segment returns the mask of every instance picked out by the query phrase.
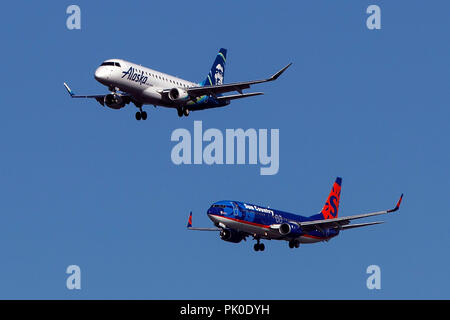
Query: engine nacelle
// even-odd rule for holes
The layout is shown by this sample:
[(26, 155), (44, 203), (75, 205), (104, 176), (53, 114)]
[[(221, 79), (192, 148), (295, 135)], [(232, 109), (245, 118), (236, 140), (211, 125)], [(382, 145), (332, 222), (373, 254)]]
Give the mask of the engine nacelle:
[(173, 101), (183, 101), (188, 99), (189, 97), (188, 93), (184, 90), (180, 88), (173, 88), (169, 91), (168, 95), (169, 99)]
[(223, 229), (220, 233), (220, 238), (225, 241), (236, 243), (242, 242), (241, 241), (245, 238), (238, 232), (234, 231), (230, 229)]
[(289, 223), (284, 223), (280, 225), (279, 230), (280, 234), (284, 236), (288, 236), (286, 235), (293, 236), (299, 236), (302, 234), (302, 230), (301, 229), (297, 224)]
[(116, 94), (106, 94), (104, 98), (104, 104), (108, 107), (114, 109), (119, 109), (124, 107), (125, 105), (125, 103), (123, 99), (120, 95)]

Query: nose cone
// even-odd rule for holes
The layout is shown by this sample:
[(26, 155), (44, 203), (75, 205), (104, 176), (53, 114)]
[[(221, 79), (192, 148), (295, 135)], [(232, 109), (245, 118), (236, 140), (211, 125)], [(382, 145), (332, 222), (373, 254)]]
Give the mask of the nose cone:
[(107, 80), (108, 74), (107, 69), (104, 67), (100, 67), (96, 69), (94, 76), (97, 81), (102, 82), (106, 80)]
[(207, 215), (210, 219), (214, 221), (213, 219), (214, 219), (212, 215), (215, 213), (214, 210), (215, 209), (211, 206), (207, 211)]

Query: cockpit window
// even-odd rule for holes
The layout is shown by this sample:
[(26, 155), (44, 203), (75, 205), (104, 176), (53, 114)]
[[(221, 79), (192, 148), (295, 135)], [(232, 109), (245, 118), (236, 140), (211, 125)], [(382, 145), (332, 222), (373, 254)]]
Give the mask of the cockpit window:
[(120, 67), (120, 64), (117, 62), (104, 62), (100, 65), (103, 66), (115, 66)]

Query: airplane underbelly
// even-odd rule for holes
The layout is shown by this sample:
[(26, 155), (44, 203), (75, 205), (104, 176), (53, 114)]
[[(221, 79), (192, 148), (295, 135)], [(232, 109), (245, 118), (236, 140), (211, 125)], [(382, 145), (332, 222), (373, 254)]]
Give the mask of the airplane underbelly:
[(271, 230), (271, 229), (265, 226), (241, 220), (226, 218), (228, 217), (224, 217), (214, 216), (215, 220), (222, 223), (228, 228), (254, 235), (255, 234), (258, 236), (265, 238), (271, 238), (275, 239), (281, 237), (278, 231)]
[(337, 235), (333, 235), (328, 237), (319, 237), (311, 235), (302, 235), (304, 236), (300, 236), (299, 239), (301, 243), (315, 243), (325, 241), (327, 241)]
[(301, 236), (300, 239), (300, 243), (315, 243), (319, 242), (324, 240), (309, 237), (307, 236)]

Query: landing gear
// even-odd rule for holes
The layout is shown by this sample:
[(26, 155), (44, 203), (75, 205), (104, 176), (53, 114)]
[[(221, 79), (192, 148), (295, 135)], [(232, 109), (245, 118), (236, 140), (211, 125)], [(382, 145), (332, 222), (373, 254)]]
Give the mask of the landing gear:
[(290, 240), (289, 243), (289, 248), (291, 248), (291, 249), (295, 247), (295, 248), (299, 248), (300, 242), (297, 240)]
[(178, 109), (177, 107), (177, 113), (179, 117), (183, 117), (183, 115), (187, 117), (188, 115), (189, 117), (190, 111), (188, 108), (183, 108), (179, 107)]
[(142, 119), (142, 120), (146, 120), (147, 118), (147, 113), (144, 111), (137, 111), (135, 117), (137, 121), (138, 119), (138, 121)]
[(257, 239), (257, 243), (254, 246), (254, 250), (257, 251), (264, 251), (265, 249), (265, 245), (262, 243), (260, 243), (260, 239)]

